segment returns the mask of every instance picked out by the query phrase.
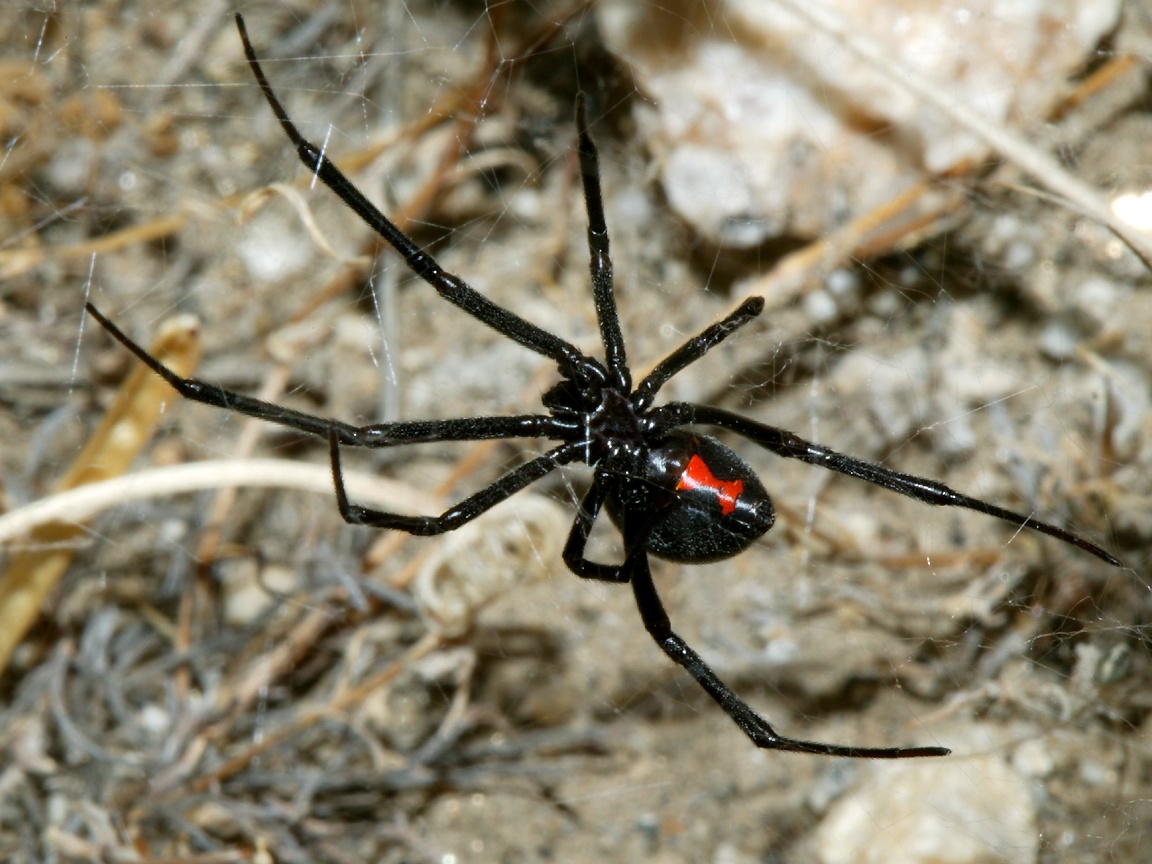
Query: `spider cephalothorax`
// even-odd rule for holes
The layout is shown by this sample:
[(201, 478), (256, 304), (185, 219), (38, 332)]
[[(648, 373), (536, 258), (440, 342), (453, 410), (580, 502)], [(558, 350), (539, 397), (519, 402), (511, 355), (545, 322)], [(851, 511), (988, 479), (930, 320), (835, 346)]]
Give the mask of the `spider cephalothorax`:
[[(682, 428), (695, 425), (722, 428), (782, 457), (797, 459), (873, 483), (928, 504), (966, 508), (1059, 538), (1117, 567), (1121, 562), (1099, 547), (1063, 529), (959, 493), (940, 483), (843, 455), (791, 433), (715, 407), (679, 402), (652, 407), (662, 384), (764, 311), (761, 298), (748, 299), (732, 314), (686, 341), (633, 388), (615, 302), (608, 235), (601, 195), (597, 152), (589, 133), (583, 97), (577, 99), (576, 120), (588, 229), (593, 295), (605, 357), (603, 361), (585, 355), (572, 344), (492, 302), (439, 264), (373, 206), (320, 150), (301, 136), (272, 90), (260, 66), (239, 15), (236, 19), (250, 67), (262, 92), (305, 166), (402, 256), (412, 271), (447, 300), (494, 330), (557, 363), (561, 378), (542, 398), (549, 413), (388, 423), (357, 426), (271, 404), (175, 373), (138, 346), (90, 303), (86, 309), (116, 338), (185, 397), (289, 427), (328, 439), (337, 504), (345, 521), (428, 536), (453, 531), (561, 466), (584, 462), (593, 468), (592, 483), (583, 497), (563, 552), (564, 563), (579, 577), (632, 585), (643, 625), (667, 656), (686, 669), (758, 747), (839, 756), (891, 758), (946, 755), (943, 747), (878, 748), (819, 743), (783, 737), (732, 692), (672, 628), (653, 583), (647, 555), (696, 564), (725, 559), (741, 552), (773, 526), (775, 514), (769, 495), (749, 465), (730, 448), (711, 437)], [(429, 442), (540, 437), (560, 442), (438, 516), (414, 516), (373, 510), (350, 502), (344, 489), (340, 446), (382, 448)], [(603, 507), (623, 536), (624, 560), (618, 564), (597, 563), (584, 557), (589, 533)]]

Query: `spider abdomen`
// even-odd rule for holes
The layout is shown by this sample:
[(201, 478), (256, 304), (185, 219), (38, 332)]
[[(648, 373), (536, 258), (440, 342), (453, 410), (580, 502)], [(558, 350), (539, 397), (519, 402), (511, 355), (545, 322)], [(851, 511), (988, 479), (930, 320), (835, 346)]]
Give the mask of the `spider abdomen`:
[(675, 431), (661, 445), (648, 451), (644, 482), (623, 484), (607, 500), (609, 516), (618, 524), (621, 511), (648, 512), (655, 519), (646, 545), (649, 552), (664, 559), (684, 563), (703, 563), (726, 559), (742, 552), (774, 525), (775, 513), (770, 497), (750, 466), (733, 451), (712, 438)]

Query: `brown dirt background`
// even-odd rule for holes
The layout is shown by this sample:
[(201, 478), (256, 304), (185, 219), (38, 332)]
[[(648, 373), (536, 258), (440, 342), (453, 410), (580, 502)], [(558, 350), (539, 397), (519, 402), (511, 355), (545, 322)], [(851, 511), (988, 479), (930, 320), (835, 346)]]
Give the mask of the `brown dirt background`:
[[(546, 574), (501, 591), (464, 637), (440, 641), (419, 661), (404, 654), (429, 634), (405, 580), (443, 551), (445, 540), (389, 540), (342, 524), (330, 498), (291, 491), (241, 490), (212, 560), (199, 557), (212, 497), (190, 494), (124, 505), (98, 519), (0, 683), (0, 852), (19, 860), (79, 860), (98, 849), (106, 860), (335, 861), (809, 861), (828, 805), (883, 766), (758, 752), (645, 637), (626, 589), (580, 582), (558, 561), (565, 523), (537, 545), (551, 551), (541, 567), (523, 540), (488, 558), (467, 544), (451, 553), (461, 570)], [(1146, 402), (1152, 353), (1152, 279), (1103, 227), (1011, 188), (1020, 176), (996, 167), (967, 178), (966, 204), (945, 230), (861, 264), (851, 293), (817, 323), (803, 300), (783, 306), (678, 378), (669, 395), (724, 405), (830, 445), (1071, 526), (1117, 553), (1132, 569), (1118, 572), (1070, 548), (969, 515), (943, 512), (742, 447), (780, 506), (779, 525), (743, 557), (707, 567), (654, 566), (675, 624), (737, 691), (788, 735), (872, 744), (938, 743), (1003, 756), (1027, 774), (1026, 754), (1044, 754), (1034, 782), (1041, 861), (1138, 861), (1152, 820), (1147, 569), (1152, 498)], [(323, 190), (313, 191), (246, 71), (226, 4), (167, 4), (165, 9), (97, 1), (50, 15), (29, 4), (1, 23), (7, 143), (0, 165), (5, 249), (42, 247), (43, 261), (0, 282), (0, 444), (6, 509), (43, 497), (88, 436), (130, 360), (81, 314), (90, 273), (90, 297), (142, 342), (172, 313), (193, 311), (203, 323), (203, 378), (255, 393), (271, 373), (286, 324), (302, 346), (288, 367), (288, 403), (363, 423), (381, 417), (380, 326), (365, 274), (319, 252), (287, 200), (245, 201), (268, 183), (295, 184), (328, 241), (345, 257), (371, 250), (364, 229)], [(263, 4), (243, 10), (274, 85), (301, 128), (340, 156), (385, 143), (355, 178), (391, 212), (410, 206), (417, 238), (493, 299), (593, 350), (596, 340), (569, 117), (577, 83), (600, 94), (599, 139), (623, 326), (636, 367), (644, 368), (728, 308), (731, 284), (769, 269), (794, 240), (739, 254), (703, 246), (665, 210), (628, 118), (634, 92), (622, 67), (600, 47), (591, 16), (574, 15), (531, 60), (484, 69), (493, 32), (505, 58), (532, 41), (565, 6), (511, 5), (488, 17), (473, 3)], [(392, 309), (396, 389), (387, 409), (407, 418), (533, 411), (551, 376), (546, 365), (456, 312), (384, 254), (376, 263), (398, 280)], [(1131, 89), (1095, 97), (1056, 124), (1053, 138), (1076, 173), (1106, 191), (1149, 186), (1147, 62)], [(518, 442), (345, 456), (349, 467), (379, 471), (421, 494), (441, 484), (446, 502), (482, 486), (532, 449)], [(174, 400), (139, 467), (231, 456), (246, 422), (215, 410)], [(255, 454), (325, 463), (322, 445), (264, 426)], [(88, 257), (67, 249), (180, 214), (178, 230)], [(302, 713), (389, 667), (397, 676), (343, 710), (303, 723)], [(246, 702), (240, 685), (311, 621), (307, 639)], [(992, 375), (1010, 394), (986, 406), (938, 390)], [(294, 723), (299, 731), (236, 770), (217, 774), (226, 760)], [(567, 507), (585, 480), (573, 470), (532, 490)], [(1034, 252), (1022, 265), (998, 238), (1007, 219)], [(527, 516), (513, 506), (493, 512), (484, 532), (514, 531)], [(487, 103), (477, 130), (469, 125), (477, 92)], [(1101, 55), (1114, 51), (1141, 32), (1120, 31)], [(1071, 334), (1071, 350), (1053, 350), (1052, 333)], [(1136, 4), (1123, 27), (1147, 28)]]

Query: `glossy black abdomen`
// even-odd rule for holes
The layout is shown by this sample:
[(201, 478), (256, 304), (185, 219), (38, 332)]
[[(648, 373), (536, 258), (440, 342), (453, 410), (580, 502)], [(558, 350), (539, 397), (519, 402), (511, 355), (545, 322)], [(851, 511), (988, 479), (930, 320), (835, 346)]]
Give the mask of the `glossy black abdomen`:
[(708, 437), (675, 431), (659, 448), (649, 451), (642, 476), (615, 481), (606, 503), (609, 516), (620, 527), (622, 513), (653, 519), (646, 546), (649, 552), (661, 558), (682, 563), (705, 563), (729, 558), (744, 550), (774, 525), (775, 512), (769, 495), (749, 465), (731, 449)]

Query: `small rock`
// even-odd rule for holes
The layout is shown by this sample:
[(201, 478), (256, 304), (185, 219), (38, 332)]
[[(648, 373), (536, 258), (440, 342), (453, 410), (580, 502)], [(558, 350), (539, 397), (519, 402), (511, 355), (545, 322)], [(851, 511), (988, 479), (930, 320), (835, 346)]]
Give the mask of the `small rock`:
[(1029, 864), (1037, 859), (1038, 843), (1035, 808), (1029, 784), (1000, 759), (991, 756), (963, 758), (953, 756), (942, 760), (926, 760), (878, 767), (873, 776), (850, 795), (838, 800), (817, 830), (816, 846), (819, 860), (827, 864)]

